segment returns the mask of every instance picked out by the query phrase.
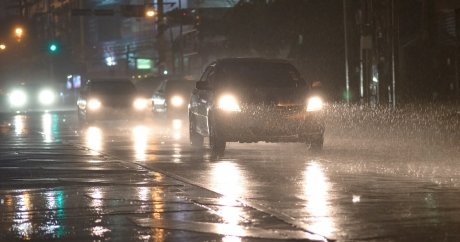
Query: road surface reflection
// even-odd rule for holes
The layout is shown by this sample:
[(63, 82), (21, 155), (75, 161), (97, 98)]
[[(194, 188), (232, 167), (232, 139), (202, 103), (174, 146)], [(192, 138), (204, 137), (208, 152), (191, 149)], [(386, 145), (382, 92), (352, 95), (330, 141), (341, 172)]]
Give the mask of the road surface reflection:
[(308, 222), (310, 230), (321, 235), (328, 236), (334, 234), (336, 227), (332, 214), (329, 194), (330, 190), (330, 183), (327, 178), (320, 163), (314, 161), (310, 161), (307, 166), (303, 177), (304, 195), (306, 200), (306, 204), (305, 208), (310, 218)]

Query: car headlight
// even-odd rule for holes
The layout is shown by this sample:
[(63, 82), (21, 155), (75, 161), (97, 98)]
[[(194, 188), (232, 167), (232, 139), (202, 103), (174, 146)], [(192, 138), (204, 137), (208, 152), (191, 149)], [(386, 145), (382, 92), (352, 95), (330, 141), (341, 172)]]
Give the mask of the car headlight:
[(45, 105), (50, 105), (54, 103), (56, 97), (54, 92), (48, 89), (43, 89), (45, 90), (41, 90), (38, 97), (40, 104)]
[(95, 111), (100, 109), (102, 105), (100, 101), (96, 99), (90, 99), (88, 102), (87, 106), (89, 110), (91, 110)]
[(171, 97), (170, 101), (172, 106), (177, 107), (179, 107), (183, 105), (184, 104), (184, 100), (181, 96), (177, 95), (175, 95)]
[(307, 111), (309, 112), (318, 111), (322, 109), (323, 107), (323, 101), (320, 97), (316, 97), (316, 96), (308, 99), (307, 106)]
[(137, 110), (143, 110), (147, 108), (148, 104), (147, 100), (142, 98), (137, 98), (133, 103), (134, 108)]
[(24, 106), (27, 102), (27, 94), (22, 90), (13, 90), (9, 95), (9, 102), (11, 106), (16, 107), (20, 107)]
[(241, 111), (240, 107), (237, 100), (234, 96), (230, 95), (223, 95), (225, 96), (220, 97), (218, 101), (218, 108), (219, 108), (226, 111), (234, 111), (238, 112)]

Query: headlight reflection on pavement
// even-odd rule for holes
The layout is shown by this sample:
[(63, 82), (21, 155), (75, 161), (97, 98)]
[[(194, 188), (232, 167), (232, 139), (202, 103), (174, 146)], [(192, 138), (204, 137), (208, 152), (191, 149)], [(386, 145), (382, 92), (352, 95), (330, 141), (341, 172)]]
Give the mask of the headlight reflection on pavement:
[(52, 235), (56, 238), (61, 238), (65, 233), (64, 227), (61, 223), (65, 217), (64, 210), (65, 212), (64, 205), (64, 195), (63, 191), (58, 191), (52, 190), (54, 191), (49, 191), (44, 194), (46, 202), (46, 208), (50, 211), (56, 211), (49, 214), (46, 222), (40, 225), (40, 230), (45, 232), (44, 233), (48, 235)]
[(92, 236), (103, 237), (107, 233), (111, 231), (111, 230), (103, 226), (101, 226), (101, 222), (103, 215), (103, 211), (104, 193), (100, 187), (95, 187), (90, 189), (88, 196), (92, 199), (90, 205), (91, 207), (94, 211), (97, 216), (94, 217), (94, 225), (93, 227), (89, 229)]
[(175, 141), (179, 141), (182, 137), (182, 120), (178, 119), (174, 119), (172, 122), (172, 137)]
[[(212, 169), (211, 178), (210, 184), (214, 184), (215, 190), (225, 195), (218, 200), (224, 206), (220, 206), (218, 213), (226, 223), (233, 225), (238, 225), (242, 220), (242, 209), (237, 206), (232, 206), (235, 202), (235, 200), (240, 198), (244, 194), (246, 190), (245, 182), (240, 169), (236, 164), (229, 161), (223, 161), (215, 164)], [(234, 232), (229, 234), (235, 234)]]
[(102, 132), (100, 128), (93, 126), (91, 127), (89, 127), (86, 131), (86, 145), (92, 150), (91, 154), (94, 155), (99, 155), (98, 151), (99, 152), (102, 151), (103, 146), (102, 143)]
[(46, 113), (42, 115), (42, 133), (44, 140), (45, 143), (49, 143), (59, 138), (59, 115), (54, 113)]
[(135, 156), (136, 160), (141, 161), (145, 161), (147, 157), (148, 139), (149, 134), (149, 130), (147, 127), (143, 126), (137, 126), (133, 128), (133, 136), (134, 146)]
[(325, 175), (322, 166), (313, 160), (307, 167), (304, 173), (304, 179), (303, 183), (304, 194), (306, 201), (306, 211), (312, 219), (308, 223), (311, 227), (311, 231), (324, 236), (329, 236), (333, 234), (336, 229), (330, 209), (330, 197), (329, 199), (330, 184), (328, 179)]
[(20, 237), (21, 239), (26, 240), (30, 240), (33, 233), (32, 216), (28, 213), (32, 208), (32, 204), (29, 192), (24, 192), (19, 194), (17, 198), (17, 202), (16, 206), (18, 206), (13, 221), (12, 230), (16, 232)]
[(14, 131), (16, 135), (22, 135), (27, 134), (27, 131), (25, 127), (26, 123), (26, 116), (22, 115), (17, 115), (15, 116), (14, 117)]
[[(140, 201), (148, 202), (149, 207), (145, 207), (139, 208), (141, 212), (145, 212), (144, 208), (145, 209), (150, 209), (150, 205), (153, 210), (152, 217), (157, 220), (161, 220), (165, 218), (163, 216), (165, 207), (164, 206), (164, 188), (160, 186), (156, 186), (154, 187), (141, 187), (137, 188), (138, 197)], [(150, 234), (143, 234), (139, 235), (139, 239), (143, 241), (150, 241), (153, 237), (154, 241), (164, 241), (166, 234), (164, 229), (158, 228), (153, 228)]]

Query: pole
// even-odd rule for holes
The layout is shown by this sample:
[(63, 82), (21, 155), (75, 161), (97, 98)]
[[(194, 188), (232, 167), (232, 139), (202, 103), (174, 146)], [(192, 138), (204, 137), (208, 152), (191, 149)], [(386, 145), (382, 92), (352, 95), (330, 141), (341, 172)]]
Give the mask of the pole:
[(129, 61), (130, 63), (130, 45), (127, 45), (126, 48), (126, 75), (129, 76), (130, 76), (131, 72), (130, 74), (130, 68), (129, 63), (130, 65)]
[[(183, 18), (181, 14), (180, 17), (180, 23), (179, 28), (180, 26), (179, 37), (179, 50), (180, 58), (179, 56), (180, 65), (180, 69), (181, 75), (183, 74), (184, 70), (184, 66), (183, 55), (184, 57), (183, 50), (183, 23), (182, 25)], [(181, 5), (182, 0), (179, 0), (178, 2), (179, 12), (181, 12), (182, 8), (182, 3)]]
[[(85, 36), (84, 25), (84, 21), (83, 16), (80, 16), (79, 19), (80, 38), (80, 56), (81, 68), (85, 70), (86, 72), (85, 57)], [(82, 9), (83, 7), (83, 0), (79, 0), (79, 8)], [(81, 71), (83, 71), (82, 69)]]
[(395, 14), (395, 4), (396, 4), (395, 0), (392, 0), (391, 3), (392, 12), (391, 10), (392, 18), (392, 23), (391, 25), (393, 30), (392, 33), (392, 85), (392, 105), (394, 109), (396, 106), (396, 61), (397, 49), (399, 46), (399, 40), (398, 42), (399, 36), (399, 22), (396, 15)]
[(349, 104), (350, 100), (350, 93), (349, 76), (348, 49), (348, 37), (347, 20), (346, 1), (347, 0), (343, 0), (343, 5), (344, 25), (344, 34), (345, 54), (345, 68), (346, 88), (346, 96), (345, 96), (347, 104)]
[(165, 26), (164, 17), (164, 1), (162, 0), (158, 0), (157, 2), (158, 18), (158, 23), (157, 42), (158, 62), (159, 66), (160, 74), (163, 74), (166, 69), (166, 50), (166, 45), (164, 37)]

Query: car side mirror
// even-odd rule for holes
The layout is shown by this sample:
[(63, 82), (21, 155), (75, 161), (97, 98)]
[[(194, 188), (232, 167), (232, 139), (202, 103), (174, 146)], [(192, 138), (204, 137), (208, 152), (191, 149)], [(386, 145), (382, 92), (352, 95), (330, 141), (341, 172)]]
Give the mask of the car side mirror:
[(209, 83), (204, 81), (198, 81), (200, 82), (196, 82), (196, 89), (201, 90), (209, 90), (210, 88)]

